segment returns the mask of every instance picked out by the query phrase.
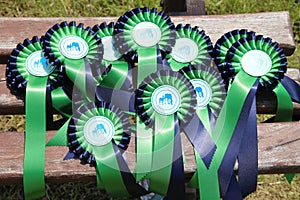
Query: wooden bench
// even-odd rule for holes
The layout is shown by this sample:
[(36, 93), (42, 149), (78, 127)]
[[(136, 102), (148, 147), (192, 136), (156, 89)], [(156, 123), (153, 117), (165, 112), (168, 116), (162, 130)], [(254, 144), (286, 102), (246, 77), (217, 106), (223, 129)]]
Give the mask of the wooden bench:
[[(172, 17), (172, 21), (176, 24), (181, 23), (185, 24), (189, 23), (193, 26), (198, 26), (206, 31), (213, 43), (223, 34), (234, 29), (248, 29), (272, 38), (280, 44), (287, 56), (292, 55), (295, 49), (295, 45), (288, 12), (272, 12), (268, 13), (228, 15), (204, 16), (180, 16)], [(35, 35), (40, 36), (47, 30), (55, 24), (65, 20), (70, 21), (82, 22), (87, 26), (91, 26), (105, 22), (117, 21), (117, 17), (109, 17), (105, 18), (0, 18), (0, 115), (24, 114), (24, 105), (22, 101), (18, 100), (10, 93), (6, 87), (5, 76), (5, 68), (8, 57), (15, 46), (26, 38), (30, 38)], [(296, 173), (300, 172), (300, 122), (289, 122), (287, 123), (264, 123), (258, 124), (259, 144), (259, 173)], [(63, 159), (68, 149), (67, 147), (47, 147), (46, 153), (45, 172), (46, 182), (92, 181), (95, 181), (95, 169), (88, 166), (81, 165), (78, 160), (72, 160), (64, 161)], [(23, 171), (23, 151), (24, 133), (18, 132), (4, 132), (0, 134), (0, 184), (21, 184)], [(276, 101), (274, 97), (270, 98), (270, 94), (263, 94), (258, 97), (257, 109), (259, 113), (275, 113)], [(195, 169), (194, 157), (192, 149), (189, 143), (185, 139), (185, 153), (187, 161), (185, 167), (186, 174), (189, 175), (193, 173)], [(295, 80), (300, 81), (298, 70), (289, 70), (289, 76)], [(128, 160), (131, 168), (133, 168), (134, 160), (133, 154), (128, 154)], [(295, 105), (294, 116), (300, 116), (300, 109), (299, 105)], [(134, 142), (132, 142), (128, 151), (134, 151)], [(54, 131), (48, 131), (48, 139), (56, 132)]]

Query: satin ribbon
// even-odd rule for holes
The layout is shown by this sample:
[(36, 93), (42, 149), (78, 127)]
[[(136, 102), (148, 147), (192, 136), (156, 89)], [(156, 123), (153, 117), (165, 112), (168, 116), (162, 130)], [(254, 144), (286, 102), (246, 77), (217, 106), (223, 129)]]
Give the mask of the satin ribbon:
[[(273, 87), (280, 84), (278, 81), (282, 78), (282, 73), (285, 71), (286, 63), (281, 54), (281, 51), (277, 44), (271, 42), (269, 38), (264, 38), (261, 36), (252, 35), (247, 38), (240, 38), (229, 50), (226, 56), (226, 66), (230, 67), (227, 71), (235, 74), (235, 76), (229, 75), (235, 79), (229, 87), (228, 94), (213, 132), (220, 133), (220, 137), (216, 141), (218, 148), (216, 154), (216, 160), (212, 162), (212, 166), (215, 165), (218, 172), (221, 192), (221, 196), (225, 199), (229, 199), (234, 197), (238, 198), (243, 197), (254, 191), (256, 187), (257, 169), (257, 162), (253, 162), (249, 163), (248, 160), (257, 160), (257, 141), (256, 134), (250, 134), (248, 130), (246, 132), (243, 127), (256, 127), (255, 114), (251, 112), (249, 116), (245, 116), (243, 109), (250, 110), (255, 100), (254, 96), (257, 90), (258, 82), (260, 86), (266, 86)], [(254, 72), (248, 69), (248, 62), (252, 62), (252, 66), (263, 67), (270, 64), (270, 69), (260, 76), (248, 75)], [(239, 183), (234, 183), (236, 182), (233, 169), (237, 157), (239, 164)], [(257, 59), (264, 59), (266, 65), (260, 66), (262, 62), (258, 63)], [(253, 151), (245, 151), (244, 146)], [(255, 113), (255, 108), (250, 111)], [(246, 52), (252, 52), (246, 56)], [(252, 53), (251, 57), (252, 61), (248, 59)], [(253, 133), (256, 133), (256, 129), (253, 129)], [(250, 172), (244, 169), (252, 169)], [(247, 136), (251, 138), (242, 139)], [(239, 187), (242, 187), (240, 192)], [(252, 175), (249, 174), (251, 171)]]
[[(95, 103), (90, 103), (81, 107), (73, 116), (68, 126), (68, 138), (70, 149), (81, 161), (84, 165), (86, 163), (96, 167), (98, 186), (105, 189), (111, 196), (132, 196), (136, 197), (147, 194), (147, 191), (134, 181), (135, 180), (128, 167), (128, 165), (125, 160), (121, 149), (126, 150), (130, 138), (128, 116), (123, 113), (116, 107), (104, 102)], [(102, 145), (90, 144), (90, 142), (87, 138), (86, 127), (88, 123), (87, 120), (91, 120), (96, 116), (100, 116), (105, 117), (113, 123), (115, 133), (112, 140)], [(105, 129), (103, 130), (107, 131), (109, 130)]]
[[(135, 89), (149, 74), (156, 72), (158, 67), (158, 59), (161, 51), (163, 52), (167, 52), (171, 51), (171, 47), (174, 46), (175, 40), (175, 28), (169, 17), (162, 12), (158, 12), (154, 9), (150, 10), (146, 7), (144, 8), (137, 8), (127, 12), (119, 18), (115, 26), (114, 35), (114, 40), (115, 48), (122, 54), (126, 55), (134, 60), (137, 60), (138, 65), (137, 70), (137, 80), (133, 80)], [(151, 132), (141, 121), (137, 115), (137, 123), (136, 127), (137, 135), (136, 140), (137, 158), (136, 156), (137, 162), (135, 171), (136, 173), (136, 177), (138, 181), (144, 178), (146, 174), (150, 171), (152, 146)]]
[[(180, 130), (184, 130), (188, 138), (195, 148), (208, 169), (216, 147), (215, 146), (209, 135), (193, 109), (196, 100), (193, 87), (185, 78), (178, 73), (171, 71), (160, 71), (151, 75), (144, 80), (136, 92), (136, 96), (137, 112), (143, 122), (154, 129), (153, 142), (154, 140), (152, 160), (153, 159), (151, 171), (149, 175), (150, 181), (150, 185), (149, 190), (163, 195), (167, 195), (167, 198), (178, 196), (182, 197), (183, 194), (181, 188), (184, 188), (184, 181), (179, 180), (183, 173), (183, 165), (181, 148), (178, 148), (180, 140), (175, 137), (179, 137), (177, 131)], [(174, 113), (167, 114), (159, 113), (153, 102), (158, 101), (155, 94), (156, 92), (160, 93), (161, 87), (166, 88), (177, 88), (180, 95), (180, 97), (173, 96), (173, 101), (175, 102), (181, 101), (180, 106)], [(176, 180), (179, 182), (170, 183), (170, 180)], [(175, 188), (179, 188), (175, 194), (170, 191), (175, 191)], [(174, 155), (179, 156), (176, 160)], [(179, 122), (177, 126), (177, 117)], [(176, 170), (176, 173), (170, 173)]]
[[(225, 87), (222, 81), (221, 75), (216, 69), (209, 67), (203, 63), (200, 65), (195, 65), (197, 66), (190, 65), (181, 69), (180, 72), (193, 83), (193, 86), (198, 98), (197, 99), (198, 102), (196, 107), (197, 111), (196, 111), (199, 118), (203, 124), (205, 129), (209, 131), (210, 135), (212, 135), (212, 132), (215, 126), (215, 123), (225, 99)], [(209, 182), (214, 184), (206, 184), (208, 177), (202, 174), (208, 169), (206, 167), (195, 149), (195, 155), (196, 159), (197, 169), (194, 175), (189, 184), (192, 187), (200, 188), (200, 192), (203, 190), (211, 190), (210, 186), (214, 185), (214, 189), (218, 189), (218, 185), (215, 183), (217, 180), (217, 176), (211, 177)], [(212, 198), (208, 196), (204, 198)]]
[[(26, 39), (15, 48), (10, 56), (6, 72), (7, 78), (7, 84), (10, 90), (19, 98), (25, 100), (26, 124), (26, 129), (24, 149), (24, 195), (26, 199), (34, 199), (44, 196), (45, 192), (44, 168), (46, 133), (46, 127), (53, 128), (52, 105), (59, 111), (66, 110), (70, 107), (69, 103), (70, 101), (63, 89), (57, 81), (58, 71), (55, 66), (49, 65), (47, 60), (43, 57), (41, 41), (35, 35), (32, 40)], [(61, 95), (53, 95), (55, 92)], [(62, 104), (58, 108), (58, 104)], [(64, 115), (68, 115), (65, 111)]]

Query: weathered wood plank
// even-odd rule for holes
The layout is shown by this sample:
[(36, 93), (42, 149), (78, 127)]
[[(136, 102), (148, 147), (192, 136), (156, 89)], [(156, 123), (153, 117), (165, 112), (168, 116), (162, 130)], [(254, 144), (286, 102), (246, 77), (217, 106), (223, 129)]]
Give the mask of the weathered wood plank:
[[(247, 14), (225, 15), (195, 16), (177, 16), (171, 17), (174, 23), (190, 24), (193, 26), (198, 26), (208, 34), (213, 42), (214, 42), (223, 34), (234, 29), (246, 29), (254, 31), (267, 37), (271, 37), (275, 41), (277, 41), (284, 49), (285, 55), (292, 55), (295, 49), (295, 44), (292, 31), (289, 13), (287, 12), (266, 12), (268, 13)], [(116, 21), (117, 17), (104, 17), (100, 18), (0, 18), (0, 63), (6, 63), (8, 56), (16, 45), (21, 42), (26, 38), (32, 38), (34, 35), (41, 36), (51, 27), (55, 24), (65, 20), (68, 21), (75, 21), (84, 23), (87, 26), (92, 26), (97, 23)]]
[[(11, 95), (9, 91), (6, 86), (5, 77), (5, 65), (0, 65), (0, 115), (11, 114), (24, 114), (24, 105), (22, 101), (17, 99), (16, 98), (15, 96)], [(272, 114), (276, 113), (275, 108), (276, 110), (276, 98), (274, 94), (270, 93), (260, 93), (257, 97), (257, 109), (258, 113), (263, 114)], [(288, 69), (287, 74), (288, 76), (297, 81), (300, 81), (299, 70), (297, 69)], [(294, 104), (294, 115), (296, 116), (300, 116), (300, 105), (298, 104)]]
[[(291, 122), (289, 123), (271, 123), (259, 124), (258, 126), (259, 144), (259, 173), (300, 173), (300, 122)], [(68, 147), (47, 147), (46, 150), (45, 173), (46, 181), (51, 182), (89, 181), (95, 181), (95, 170), (87, 165), (81, 165), (79, 160), (70, 160), (64, 161), (63, 159), (68, 150)], [(0, 133), (0, 184), (22, 183), (23, 165), (23, 145), (24, 141), (23, 137), (23, 133), (9, 132), (11, 133)], [(185, 172), (187, 177), (190, 177), (196, 168), (193, 153), (192, 147), (185, 137), (183, 140), (184, 153), (186, 157)], [(134, 143), (134, 138), (132, 138), (129, 149), (127, 150), (126, 155), (130, 168), (133, 169), (135, 164)], [(48, 133), (48, 140), (54, 133), (53, 131)]]

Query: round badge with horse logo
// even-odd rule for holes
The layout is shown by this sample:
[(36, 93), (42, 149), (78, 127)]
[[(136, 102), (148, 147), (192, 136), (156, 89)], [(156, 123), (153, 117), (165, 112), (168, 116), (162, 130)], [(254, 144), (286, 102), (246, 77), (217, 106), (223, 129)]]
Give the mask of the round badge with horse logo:
[(59, 44), (59, 48), (62, 54), (66, 57), (72, 59), (80, 59), (86, 56), (89, 50), (88, 45), (85, 40), (77, 36), (66, 36), (60, 40)]
[(179, 108), (181, 104), (181, 98), (180, 94), (177, 89), (172, 86), (167, 85), (163, 85), (155, 89), (151, 97), (151, 102), (154, 109), (157, 113), (164, 115), (170, 115), (176, 112)]
[(151, 47), (155, 45), (160, 41), (161, 37), (161, 31), (159, 27), (155, 24), (151, 22), (140, 22), (133, 28), (132, 33), (132, 37), (136, 43), (140, 46), (145, 47)]
[(198, 47), (196, 43), (192, 40), (188, 38), (179, 38), (178, 40), (177, 38), (175, 45), (172, 50), (171, 54), (173, 58), (177, 61), (182, 63), (191, 62), (197, 57), (198, 53)]
[(197, 108), (202, 109), (200, 108), (204, 108), (210, 101), (212, 96), (212, 91), (210, 86), (206, 81), (199, 79), (192, 79), (191, 82), (194, 88), (197, 98)]
[(93, 117), (87, 121), (84, 127), (84, 136), (89, 143), (96, 146), (103, 146), (107, 144), (111, 141), (113, 137), (115, 132), (113, 124), (109, 119), (103, 116), (96, 116), (94, 117)]
[(251, 50), (244, 54), (242, 58), (242, 67), (245, 72), (252, 76), (262, 76), (269, 72), (272, 67), (272, 61), (269, 55), (263, 51), (261, 50)]
[(42, 52), (43, 51), (37, 51), (31, 54), (30, 54), (26, 60), (26, 68), (29, 73), (35, 76), (44, 77), (42, 76), (47, 76), (53, 72), (55, 68), (54, 66), (50, 66), (48, 63), (47, 59), (43, 57)]

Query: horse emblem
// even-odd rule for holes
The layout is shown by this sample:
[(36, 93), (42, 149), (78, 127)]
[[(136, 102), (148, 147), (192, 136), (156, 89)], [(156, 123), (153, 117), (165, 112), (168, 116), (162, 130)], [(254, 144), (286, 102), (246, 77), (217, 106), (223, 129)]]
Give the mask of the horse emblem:
[(173, 101), (172, 96), (170, 93), (167, 93), (165, 94), (161, 97), (159, 99), (159, 104), (162, 105), (168, 104), (169, 105), (173, 105)]
[(204, 96), (203, 92), (202, 87), (196, 87), (195, 90), (199, 97), (204, 97)]
[(68, 45), (67, 46), (67, 50), (70, 51), (80, 51), (80, 46), (78, 42), (73, 42)]
[(34, 68), (37, 69), (40, 67), (41, 64), (42, 66), (45, 70), (48, 66), (48, 63), (46, 58), (43, 57), (38, 60), (34, 61)]
[(103, 124), (97, 124), (95, 128), (92, 132), (94, 136), (100, 136), (102, 134), (107, 134), (107, 132)]

